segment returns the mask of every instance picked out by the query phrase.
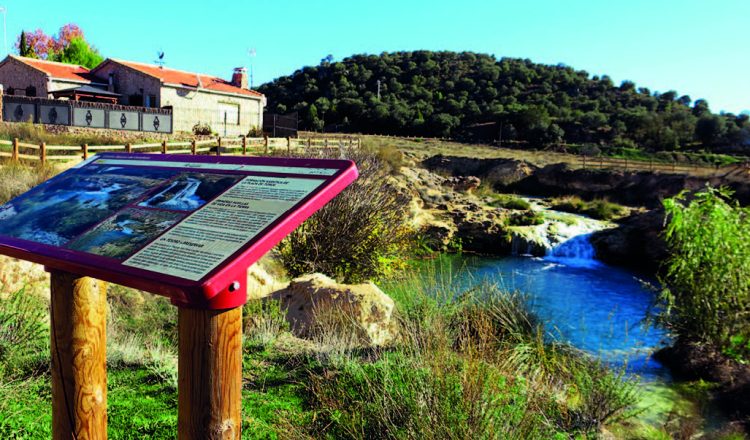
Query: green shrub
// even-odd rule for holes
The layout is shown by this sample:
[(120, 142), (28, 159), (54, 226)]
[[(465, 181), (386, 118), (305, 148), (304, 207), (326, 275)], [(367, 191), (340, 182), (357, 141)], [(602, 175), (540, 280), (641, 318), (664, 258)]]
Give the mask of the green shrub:
[(496, 195), (493, 199), (489, 204), (490, 206), (503, 208), (507, 209), (518, 210), (529, 210), (531, 207), (530, 203), (526, 200), (519, 197), (514, 196), (510, 195)]
[(510, 226), (528, 226), (539, 225), (543, 224), (545, 220), (543, 214), (539, 212), (531, 210), (529, 210), (519, 213), (515, 213), (510, 216), (508, 221)]
[(210, 125), (208, 123), (204, 123), (198, 122), (192, 127), (192, 131), (194, 135), (201, 136), (210, 136), (213, 132)]
[(605, 199), (596, 199), (592, 201), (585, 201), (577, 196), (564, 196), (566, 197), (557, 198), (552, 201), (552, 208), (559, 211), (581, 214), (586, 215), (592, 218), (600, 220), (611, 220), (622, 216), (625, 211), (624, 207), (618, 204), (609, 201)]
[(389, 183), (388, 170), (378, 156), (364, 150), (347, 150), (344, 154), (356, 163), (359, 170), (359, 178), (287, 237), (277, 248), (277, 254), (291, 277), (307, 273), (320, 272), (344, 282), (359, 282), (387, 275), (396, 267), (402, 264), (411, 247), (412, 230), (408, 223), (408, 211), (409, 199)]
[(735, 358), (750, 359), (750, 348), (742, 342), (750, 339), (750, 210), (739, 206), (728, 190), (708, 187), (690, 198), (686, 192), (664, 201), (668, 222), (665, 237), (670, 252), (662, 282), (665, 287), (660, 296), (661, 309), (658, 315), (659, 320), (675, 332), (679, 339), (704, 341), (726, 351), (730, 350)]

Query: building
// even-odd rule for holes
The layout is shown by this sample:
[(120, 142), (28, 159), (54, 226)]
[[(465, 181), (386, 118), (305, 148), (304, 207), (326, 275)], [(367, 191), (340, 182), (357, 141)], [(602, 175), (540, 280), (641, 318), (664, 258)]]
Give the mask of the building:
[(0, 64), (0, 82), (3, 86), (5, 95), (51, 98), (53, 92), (85, 86), (98, 86), (106, 88), (107, 84), (98, 82), (91, 75), (89, 69), (81, 66), (9, 55)]
[[(154, 131), (161, 131), (168, 128), (169, 132), (191, 132), (196, 124), (208, 125), (212, 131), (224, 136), (234, 136), (262, 130), (263, 122), (263, 112), (266, 102), (264, 95), (249, 89), (247, 71), (243, 68), (236, 68), (230, 81), (208, 75), (188, 72), (147, 64), (116, 59), (107, 59), (92, 70), (79, 66), (9, 55), (0, 64), (0, 79), (5, 95), (73, 101), (81, 101), (142, 108), (172, 112), (170, 123)], [(31, 102), (19, 103), (15, 106), (22, 106), (23, 115), (35, 114), (34, 121), (46, 123), (40, 102), (35, 113)], [(109, 121), (108, 110), (103, 108), (101, 122), (96, 126), (117, 128), (117, 124)], [(140, 120), (136, 125), (124, 124), (123, 129), (143, 130), (152, 124)], [(118, 109), (120, 113), (138, 109)], [(135, 114), (125, 116), (134, 121)], [(64, 119), (75, 125), (74, 119)], [(56, 105), (47, 103), (47, 107)]]
[(214, 132), (227, 136), (246, 134), (262, 127), (263, 108), (266, 102), (264, 95), (248, 88), (248, 79), (246, 70), (242, 68), (235, 69), (232, 80), (228, 81), (208, 75), (188, 72), (147, 64), (115, 59), (107, 59), (89, 73), (99, 82), (107, 84), (110, 91), (121, 95), (120, 104), (134, 106), (172, 108), (174, 131), (192, 131), (195, 124), (208, 124)]

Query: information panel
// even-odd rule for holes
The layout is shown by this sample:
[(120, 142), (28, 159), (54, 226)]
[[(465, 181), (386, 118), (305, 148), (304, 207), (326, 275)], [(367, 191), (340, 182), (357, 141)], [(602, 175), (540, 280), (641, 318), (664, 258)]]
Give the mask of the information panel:
[(220, 308), (237, 302), (238, 292), (244, 293), (245, 273), (249, 266), (310, 215), (356, 178), (358, 172), (351, 161), (329, 160), (104, 153), (91, 158), (82, 164), (51, 179), (0, 207), (0, 252), (44, 264), (51, 268), (78, 273), (170, 296), (175, 303), (199, 307)]

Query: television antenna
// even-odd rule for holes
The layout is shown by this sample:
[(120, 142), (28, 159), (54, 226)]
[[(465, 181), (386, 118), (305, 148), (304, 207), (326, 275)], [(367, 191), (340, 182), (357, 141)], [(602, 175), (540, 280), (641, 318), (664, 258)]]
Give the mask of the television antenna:
[(252, 59), (256, 56), (257, 52), (255, 48), (250, 48), (246, 51), (248, 55), (251, 59), (249, 66), (250, 80), (250, 89), (253, 89), (253, 64)]
[(161, 68), (163, 68), (164, 63), (165, 65), (164, 59), (164, 55), (165, 55), (163, 50), (158, 50), (157, 53), (157, 60), (153, 61)]

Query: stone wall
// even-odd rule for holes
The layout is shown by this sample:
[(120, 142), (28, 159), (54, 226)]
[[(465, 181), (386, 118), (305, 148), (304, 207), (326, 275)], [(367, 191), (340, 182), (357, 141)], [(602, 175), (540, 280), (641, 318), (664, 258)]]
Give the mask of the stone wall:
[(145, 96), (151, 95), (156, 98), (156, 102), (151, 102), (151, 107), (161, 107), (160, 91), (161, 85), (160, 80), (122, 65), (113, 63), (107, 63), (96, 70), (96, 76), (99, 82), (106, 84), (109, 82), (109, 75), (112, 74), (114, 83), (114, 92), (122, 95), (120, 103), (126, 105), (138, 105), (138, 103), (131, 103), (131, 95), (144, 95), (143, 101), (140, 105), (146, 106)]
[[(263, 106), (261, 97), (244, 97), (237, 95), (222, 94), (197, 91), (167, 86), (161, 88), (161, 102), (163, 106), (173, 106), (174, 132), (183, 131), (191, 132), (194, 125), (198, 123), (209, 124), (212, 130), (222, 136), (233, 136), (247, 134), (251, 129), (262, 127), (262, 113)], [(219, 108), (220, 104), (239, 105), (239, 124), (227, 121), (225, 135), (225, 127), (223, 117), (220, 113)]]
[(31, 86), (36, 88), (36, 97), (48, 97), (48, 80), (46, 74), (12, 58), (8, 58), (6, 62), (0, 65), (0, 83), (4, 88), (4, 92), (7, 96), (11, 88), (14, 89), (14, 95), (26, 96), (26, 88)]

